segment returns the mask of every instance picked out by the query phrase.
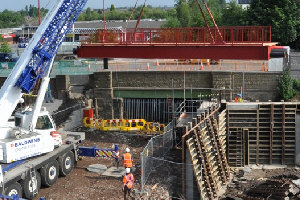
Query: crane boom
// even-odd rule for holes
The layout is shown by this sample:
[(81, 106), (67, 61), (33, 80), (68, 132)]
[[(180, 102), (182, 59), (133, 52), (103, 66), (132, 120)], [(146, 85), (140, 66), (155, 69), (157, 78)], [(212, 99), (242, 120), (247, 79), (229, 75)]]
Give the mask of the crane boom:
[[(43, 78), (46, 71), (51, 71), (51, 64), (53, 59), (56, 54), (58, 49), (65, 38), (68, 32), (79, 15), (87, 1), (88, 0), (57, 0), (57, 2), (51, 10), (46, 16), (34, 35), (29, 44), (23, 53), (10, 74), (1, 88), (0, 93), (0, 127), (4, 127), (21, 98), (23, 93), (28, 93), (33, 90), (33, 88), (38, 79)], [(45, 91), (41, 92), (44, 96)]]

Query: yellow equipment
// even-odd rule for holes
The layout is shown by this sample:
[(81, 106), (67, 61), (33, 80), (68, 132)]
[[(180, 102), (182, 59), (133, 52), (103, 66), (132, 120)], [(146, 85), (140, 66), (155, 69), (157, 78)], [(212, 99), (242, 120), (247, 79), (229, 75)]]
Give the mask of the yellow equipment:
[(133, 131), (137, 131), (152, 135), (163, 134), (165, 131), (165, 125), (163, 124), (151, 122), (147, 122), (143, 119), (107, 119), (109, 120), (98, 119), (87, 117), (86, 116), (83, 120), (84, 127), (95, 128), (102, 131), (123, 131), (128, 132)]
[(124, 125), (123, 123), (122, 131), (141, 131), (143, 130), (146, 123), (147, 122), (143, 119), (132, 119), (128, 120), (124, 120)]
[(147, 122), (145, 126), (144, 132), (145, 131), (147, 133), (154, 135), (162, 134), (164, 133), (164, 129), (165, 125), (163, 124), (151, 122)]
[(100, 129), (100, 130), (105, 131), (120, 131), (122, 128), (124, 123), (123, 121), (125, 120), (119, 119), (112, 119), (110, 120), (103, 120), (103, 124), (101, 128)]
[(85, 127), (94, 127), (95, 125), (95, 119), (93, 118), (86, 117), (83, 119), (83, 123)]

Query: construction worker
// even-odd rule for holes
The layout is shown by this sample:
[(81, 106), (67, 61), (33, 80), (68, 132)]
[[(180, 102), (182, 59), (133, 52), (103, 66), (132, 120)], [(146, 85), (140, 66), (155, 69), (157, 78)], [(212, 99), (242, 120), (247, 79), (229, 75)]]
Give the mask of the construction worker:
[(241, 94), (237, 94), (237, 97), (235, 98), (235, 102), (243, 102), (243, 99)]
[(130, 152), (130, 150), (131, 149), (127, 148), (125, 150), (126, 153), (123, 154), (123, 163), (125, 168), (132, 168), (133, 164), (133, 160), (132, 156)]
[(49, 103), (49, 100), (52, 104), (53, 103), (53, 99), (51, 93), (50, 85), (49, 83), (46, 91), (45, 98), (46, 103)]
[(128, 198), (130, 195), (130, 193), (133, 187), (134, 180), (134, 176), (133, 175), (130, 171), (130, 168), (126, 168), (125, 171), (126, 169), (126, 174), (123, 178), (124, 188), (123, 186), (124, 196), (124, 200), (128, 199), (126, 197), (128, 192)]

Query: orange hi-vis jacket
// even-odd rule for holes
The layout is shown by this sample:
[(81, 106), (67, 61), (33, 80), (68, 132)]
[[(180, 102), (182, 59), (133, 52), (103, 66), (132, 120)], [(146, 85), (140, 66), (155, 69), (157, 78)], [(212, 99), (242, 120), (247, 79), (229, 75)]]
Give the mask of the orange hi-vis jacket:
[(133, 174), (129, 173), (130, 174), (126, 174), (123, 179), (124, 187), (126, 185), (128, 189), (132, 189), (134, 180), (134, 178)]
[(132, 156), (130, 153), (124, 153), (123, 155), (124, 167), (127, 168), (131, 168), (133, 166), (133, 162), (131, 161), (133, 161)]

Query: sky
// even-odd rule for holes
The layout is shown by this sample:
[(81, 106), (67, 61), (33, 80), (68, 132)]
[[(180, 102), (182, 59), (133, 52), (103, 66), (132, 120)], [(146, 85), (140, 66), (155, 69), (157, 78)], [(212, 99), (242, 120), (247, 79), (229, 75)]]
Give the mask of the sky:
[[(38, 0), (0, 0), (0, 11), (2, 11), (6, 9), (16, 11), (20, 10), (25, 8), (26, 5), (33, 5), (38, 6)], [(114, 4), (116, 8), (117, 7), (133, 7), (135, 4), (136, 0), (104, 0), (106, 8), (110, 8), (111, 4)], [(169, 6), (174, 6), (174, 0), (147, 0), (146, 3), (147, 5), (151, 5), (155, 7), (160, 6), (162, 7), (166, 5)], [(102, 8), (103, 2), (103, 0), (88, 0), (87, 4), (85, 8), (89, 7), (92, 8)], [(52, 3), (58, 0), (40, 0), (41, 6), (42, 7), (51, 8)], [(138, 5), (139, 5), (143, 4), (145, 0), (138, 0)]]

